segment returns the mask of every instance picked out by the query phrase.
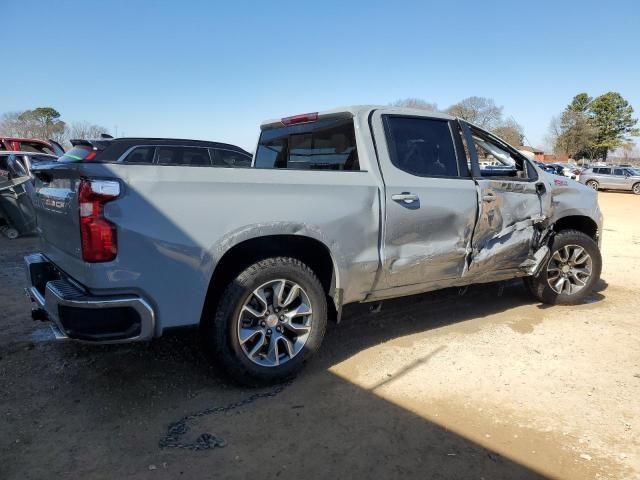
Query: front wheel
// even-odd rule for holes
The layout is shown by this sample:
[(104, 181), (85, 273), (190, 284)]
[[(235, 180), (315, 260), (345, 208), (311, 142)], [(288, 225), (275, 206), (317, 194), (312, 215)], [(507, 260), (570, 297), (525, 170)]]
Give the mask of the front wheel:
[(633, 193), (637, 195), (640, 195), (640, 182), (639, 182), (635, 184), (634, 184), (632, 188)]
[(551, 249), (551, 254), (546, 266), (534, 277), (530, 277), (525, 279), (527, 285), (534, 296), (543, 303), (554, 304), (571, 305), (581, 303), (592, 291), (600, 277), (602, 262), (600, 251), (595, 241), (587, 235), (579, 231), (573, 230), (563, 230), (556, 234)]
[(236, 382), (252, 386), (266, 385), (281, 382), (291, 378), (320, 347), (325, 332), (327, 319), (327, 306), (326, 295), (315, 273), (305, 264), (294, 258), (276, 257), (259, 261), (242, 271), (228, 286), (222, 296), (213, 321), (205, 321), (203, 330), (205, 345), (214, 353), (214, 361), (219, 362), (227, 374)]
[(586, 185), (589, 187), (597, 191), (599, 189), (599, 185), (597, 181), (593, 180), (591, 180), (586, 183)]

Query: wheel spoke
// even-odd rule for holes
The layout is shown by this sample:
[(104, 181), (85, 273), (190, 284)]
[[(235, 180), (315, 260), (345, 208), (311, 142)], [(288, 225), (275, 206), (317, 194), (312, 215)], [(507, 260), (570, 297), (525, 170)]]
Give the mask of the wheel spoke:
[(289, 322), (284, 325), (286, 329), (290, 330), (292, 332), (297, 336), (301, 336), (309, 333), (311, 327), (305, 324), (297, 323), (293, 323)]
[(272, 365), (277, 366), (279, 365), (279, 352), (278, 345), (277, 336), (273, 335), (270, 339), (267, 354), (267, 358)]
[(294, 300), (300, 296), (300, 287), (297, 285), (293, 285), (282, 305), (283, 306), (287, 306), (291, 304)]
[(241, 344), (242, 345), (254, 338), (256, 335), (260, 335), (264, 333), (261, 330), (252, 328), (241, 328), (240, 331), (239, 336), (239, 340)]
[(286, 284), (285, 280), (279, 280), (273, 287), (273, 303), (274, 307), (278, 307), (283, 306), (283, 298), (284, 291)]
[(258, 351), (264, 346), (266, 337), (264, 333), (260, 331), (261, 335), (259, 339), (255, 344), (251, 350), (247, 353), (249, 357), (249, 358), (253, 358)]
[(573, 264), (578, 263), (578, 258), (584, 253), (584, 249), (581, 247), (575, 247), (571, 253), (571, 256), (569, 261), (575, 263)]
[(286, 351), (287, 351), (287, 355), (291, 358), (295, 355), (292, 343), (291, 342), (288, 338), (283, 335), (284, 336), (281, 336), (279, 340), (280, 340), (284, 343)]
[(265, 311), (261, 312), (256, 311), (254, 308), (248, 305), (244, 305), (246, 306), (243, 306), (243, 310), (249, 313), (253, 316), (257, 318), (263, 317), (266, 312), (266, 308), (265, 306)]
[(312, 312), (312, 308), (304, 303), (301, 303), (300, 305), (293, 310), (289, 311), (286, 315), (290, 321), (291, 319), (301, 316), (310, 315)]

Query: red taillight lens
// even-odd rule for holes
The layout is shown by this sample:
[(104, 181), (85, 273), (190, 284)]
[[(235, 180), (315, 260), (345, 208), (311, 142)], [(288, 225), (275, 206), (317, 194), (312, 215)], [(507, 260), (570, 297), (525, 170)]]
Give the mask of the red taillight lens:
[(117, 239), (115, 226), (103, 217), (104, 204), (118, 197), (120, 192), (119, 182), (111, 181), (89, 180), (83, 179), (80, 183), (78, 196), (80, 221), (82, 256), (84, 261), (93, 263), (100, 262), (106, 262), (114, 260), (117, 254)]
[(305, 123), (315, 121), (318, 119), (318, 112), (314, 112), (312, 113), (308, 113), (282, 118), (281, 121), (285, 126), (301, 123)]
[(84, 161), (89, 161), (93, 160), (96, 156), (97, 155), (97, 151), (95, 150), (91, 150), (84, 159)]

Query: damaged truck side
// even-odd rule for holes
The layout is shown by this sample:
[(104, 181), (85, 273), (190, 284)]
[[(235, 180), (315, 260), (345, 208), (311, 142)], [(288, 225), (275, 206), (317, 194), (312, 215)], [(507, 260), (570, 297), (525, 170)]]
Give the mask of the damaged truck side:
[(595, 191), (573, 181), (544, 172), (504, 141), (458, 118), (419, 110), (368, 106), (293, 116), (264, 123), (251, 168), (202, 168), (197, 166), (127, 165), (102, 155), (99, 162), (60, 163), (36, 169), (35, 203), (42, 250), (25, 258), (34, 318), (51, 320), (58, 337), (100, 343), (148, 340), (173, 327), (200, 325), (203, 343), (217, 364), (238, 381), (253, 385), (277, 382), (292, 376), (321, 345), (328, 318), (340, 319), (343, 305), (522, 277), (535, 298), (550, 304), (574, 304), (582, 301), (592, 290), (601, 272), (600, 240), (602, 220)]

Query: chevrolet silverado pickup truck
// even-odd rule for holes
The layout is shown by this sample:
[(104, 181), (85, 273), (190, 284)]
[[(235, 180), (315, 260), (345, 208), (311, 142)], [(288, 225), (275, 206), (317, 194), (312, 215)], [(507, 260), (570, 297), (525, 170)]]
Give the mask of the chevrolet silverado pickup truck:
[(321, 345), (328, 320), (339, 321), (345, 304), (376, 301), (441, 289), (522, 277), (535, 298), (550, 304), (579, 304), (592, 290), (601, 272), (600, 238), (603, 225), (595, 191), (574, 181), (545, 173), (506, 142), (467, 122), (442, 114), (403, 108), (359, 106), (265, 121), (251, 166), (244, 168), (204, 168), (197, 165), (139, 164), (119, 161), (122, 151), (89, 142), (78, 144), (93, 160), (36, 167), (34, 197), (42, 250), (25, 258), (29, 294), (33, 301), (33, 318), (51, 321), (59, 337), (99, 343), (149, 340), (176, 326), (200, 326), (202, 341), (217, 365), (239, 382), (254, 385), (273, 383), (292, 377)]

